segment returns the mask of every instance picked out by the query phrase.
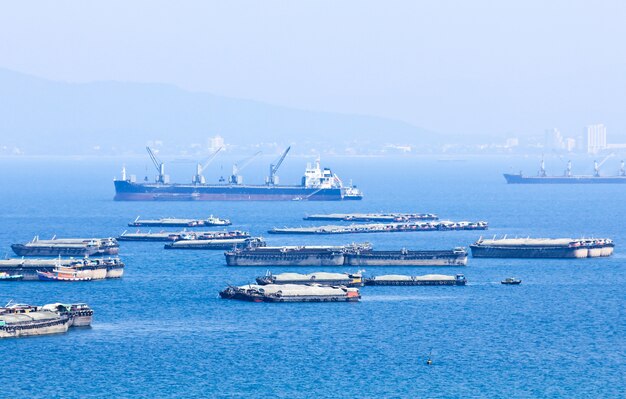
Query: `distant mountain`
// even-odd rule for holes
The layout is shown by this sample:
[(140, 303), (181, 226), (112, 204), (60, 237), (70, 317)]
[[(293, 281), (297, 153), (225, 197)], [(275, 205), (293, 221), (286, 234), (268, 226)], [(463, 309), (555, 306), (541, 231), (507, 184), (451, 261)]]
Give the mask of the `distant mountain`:
[(142, 152), (146, 143), (160, 141), (163, 153), (184, 154), (206, 148), (210, 136), (221, 135), (227, 143), (244, 149), (262, 143), (276, 143), (277, 147), (295, 143), (296, 151), (304, 153), (310, 150), (344, 153), (352, 148), (359, 152), (382, 149), (385, 144), (402, 145), (416, 145), (426, 141), (431, 144), (438, 143), (441, 136), (401, 121), (369, 116), (300, 110), (253, 101), (218, 96), (207, 93), (186, 91), (170, 85), (117, 82), (110, 81), (79, 84), (45, 80), (0, 68), (0, 151), (21, 151), (27, 154), (125, 154)]

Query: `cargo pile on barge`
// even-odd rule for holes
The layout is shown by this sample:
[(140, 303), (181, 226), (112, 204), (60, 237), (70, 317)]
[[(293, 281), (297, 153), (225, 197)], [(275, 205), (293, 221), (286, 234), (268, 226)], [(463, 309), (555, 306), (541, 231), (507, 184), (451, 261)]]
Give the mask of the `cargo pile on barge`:
[(195, 227), (220, 226), (227, 226), (232, 224), (230, 220), (218, 218), (212, 215), (206, 219), (195, 219), (173, 218), (150, 219), (140, 220), (139, 216), (132, 222), (128, 224), (128, 226), (135, 227)]
[(454, 276), (446, 275), (431, 274), (427, 275), (419, 276), (395, 275), (386, 275), (368, 278), (365, 279), (364, 284), (367, 286), (401, 286), (442, 285), (453, 285), (462, 286), (466, 285), (467, 280), (463, 274), (458, 274)]
[(342, 285), (348, 287), (359, 287), (363, 285), (363, 281), (361, 272), (353, 273), (339, 273), (317, 272), (308, 274), (290, 273), (283, 273), (274, 275), (269, 270), (265, 276), (257, 277), (256, 280), (257, 284), (261, 285), (276, 284), (302, 284), (306, 285), (311, 284), (316, 284), (334, 286)]
[(411, 251), (404, 249), (397, 251), (374, 251), (369, 243), (340, 246), (290, 246), (236, 249), (225, 253), (226, 262), (228, 266), (347, 266), (355, 267), (370, 266), (463, 266), (467, 264), (467, 251), (463, 248), (456, 248), (452, 250), (430, 251)]
[(25, 244), (14, 244), (10, 246), (18, 256), (81, 256), (104, 255), (115, 255), (119, 253), (119, 244), (115, 238), (69, 238), (63, 239), (55, 238), (48, 240), (40, 240), (37, 235), (32, 241)]
[(346, 214), (335, 213), (331, 214), (320, 214), (308, 215), (303, 218), (304, 220), (315, 221), (340, 221), (363, 222), (408, 222), (430, 220), (438, 220), (438, 216), (436, 214), (428, 213), (350, 213)]
[(151, 232), (143, 233), (138, 231), (134, 233), (123, 232), (117, 239), (119, 241), (157, 241), (166, 242), (184, 240), (190, 240), (237, 239), (248, 238), (250, 237), (250, 233), (237, 230), (229, 231), (206, 231), (202, 232), (186, 231), (184, 230), (179, 232)]
[(472, 252), (472, 256), (478, 258), (573, 258), (606, 257), (612, 255), (614, 248), (614, 242), (610, 239), (581, 239), (561, 238), (557, 239), (545, 238), (518, 238), (486, 239), (481, 238), (475, 243), (470, 246)]
[(125, 266), (123, 262), (118, 258), (103, 258), (67, 259), (57, 258), (55, 259), (12, 259), (0, 260), (0, 273), (5, 273), (11, 276), (22, 276), (22, 280), (40, 280), (40, 273), (47, 273), (56, 274), (55, 269), (71, 269), (77, 272), (77, 277), (84, 278), (91, 280), (97, 280), (122, 277)]
[(5, 306), (0, 308), (0, 338), (5, 338), (54, 334), (63, 333), (67, 332), (68, 328), (73, 326), (75, 327), (90, 326), (92, 321), (93, 311), (87, 304), (71, 304), (67, 305), (58, 303), (41, 306), (33, 306), (21, 304), (14, 304), (10, 303)]
[(271, 234), (342, 234), (367, 233), (398, 232), (435, 231), (481, 230), (487, 230), (488, 226), (487, 222), (480, 221), (476, 222), (462, 222), (440, 221), (438, 222), (422, 222), (400, 223), (353, 224), (348, 226), (338, 225), (333, 225), (309, 227), (295, 227), (273, 228), (267, 232)]
[(276, 284), (260, 285), (250, 284), (244, 286), (236, 287), (230, 286), (220, 292), (220, 297), (224, 299), (232, 299), (255, 302), (358, 302), (362, 296), (357, 288), (326, 286), (315, 284), (308, 285), (292, 284)]

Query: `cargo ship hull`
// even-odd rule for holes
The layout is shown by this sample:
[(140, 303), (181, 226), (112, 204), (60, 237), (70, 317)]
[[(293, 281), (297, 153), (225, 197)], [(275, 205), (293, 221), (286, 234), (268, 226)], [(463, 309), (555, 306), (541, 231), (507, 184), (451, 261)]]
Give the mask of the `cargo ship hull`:
[(476, 258), (585, 258), (589, 256), (589, 252), (588, 248), (546, 247), (516, 247), (480, 246), (472, 245), (470, 247), (472, 252), (472, 256)]
[(341, 253), (318, 253), (314, 254), (292, 253), (276, 253), (259, 255), (252, 253), (225, 253), (227, 266), (319, 266), (344, 266), (344, 255)]
[(543, 177), (539, 176), (525, 176), (518, 174), (503, 174), (508, 184), (622, 184), (626, 183), (626, 176), (612, 176), (608, 177), (598, 176), (547, 176)]
[(156, 201), (160, 200), (185, 201), (276, 201), (303, 200), (328, 201), (339, 201), (344, 199), (361, 200), (362, 196), (352, 196), (346, 195), (346, 188), (308, 188), (303, 186), (269, 185), (233, 185), (225, 184), (219, 185), (195, 184), (171, 184), (135, 183), (123, 180), (114, 181), (116, 194), (113, 200), (122, 201)]
[(345, 254), (345, 265), (358, 267), (367, 266), (465, 266), (467, 263), (467, 251), (369, 251), (371, 252), (356, 254)]

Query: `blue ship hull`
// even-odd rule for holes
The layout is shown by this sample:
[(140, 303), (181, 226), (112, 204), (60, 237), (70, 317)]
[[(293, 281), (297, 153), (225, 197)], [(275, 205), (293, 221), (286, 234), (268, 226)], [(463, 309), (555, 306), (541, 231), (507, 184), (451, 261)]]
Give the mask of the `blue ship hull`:
[(508, 184), (622, 184), (626, 183), (626, 176), (612, 176), (608, 177), (598, 176), (573, 176), (569, 177), (565, 176), (548, 176), (544, 177), (536, 176), (531, 177), (518, 174), (503, 174)]
[(266, 185), (238, 185), (222, 184), (218, 185), (198, 184), (173, 184), (135, 183), (124, 180), (114, 180), (116, 193), (114, 199), (118, 201), (133, 201), (174, 200), (191, 201), (195, 200), (204, 201), (247, 201), (310, 200), (323, 201), (360, 200), (363, 196), (346, 195), (346, 188), (328, 188), (322, 189), (299, 186), (276, 185), (272, 186)]

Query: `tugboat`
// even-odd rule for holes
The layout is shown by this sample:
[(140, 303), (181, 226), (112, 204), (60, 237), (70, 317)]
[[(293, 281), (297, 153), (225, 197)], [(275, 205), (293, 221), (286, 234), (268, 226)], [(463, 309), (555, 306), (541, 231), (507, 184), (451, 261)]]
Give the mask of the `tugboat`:
[(510, 285), (517, 285), (521, 284), (522, 280), (513, 277), (509, 277), (504, 280), (501, 281), (501, 284)]
[(0, 272), (0, 281), (9, 281), (22, 280), (24, 276), (20, 274), (16, 274), (12, 275), (8, 273), (4, 272)]

